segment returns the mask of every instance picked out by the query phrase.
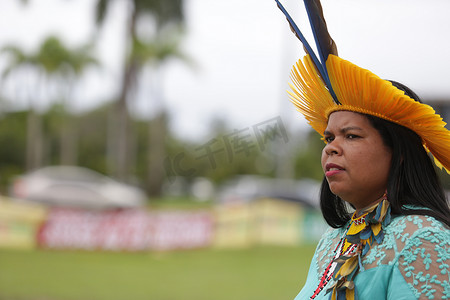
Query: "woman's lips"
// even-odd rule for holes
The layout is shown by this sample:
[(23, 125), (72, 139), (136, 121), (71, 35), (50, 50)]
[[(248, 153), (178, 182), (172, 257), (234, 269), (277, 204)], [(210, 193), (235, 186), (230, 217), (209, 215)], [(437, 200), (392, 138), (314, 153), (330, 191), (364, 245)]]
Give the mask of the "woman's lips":
[(342, 167), (338, 165), (330, 163), (329, 163), (327, 164), (326, 165), (325, 176), (328, 177), (330, 177), (339, 173), (343, 172), (345, 169)]

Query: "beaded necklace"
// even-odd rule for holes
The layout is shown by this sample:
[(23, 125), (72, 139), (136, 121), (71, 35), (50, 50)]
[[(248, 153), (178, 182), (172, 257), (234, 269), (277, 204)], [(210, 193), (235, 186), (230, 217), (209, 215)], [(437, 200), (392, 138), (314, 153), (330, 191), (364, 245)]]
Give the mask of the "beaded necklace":
[(321, 278), (318, 286), (311, 297), (308, 299), (313, 300), (324, 289), (333, 277), (335, 283), (327, 292), (333, 292), (330, 296), (331, 299), (337, 299), (339, 295), (346, 297), (346, 299), (354, 299), (357, 297), (353, 280), (359, 270), (359, 265), (361, 262), (361, 257), (367, 253), (374, 241), (381, 243), (384, 236), (382, 229), (390, 223), (390, 207), (385, 194), (383, 195), (382, 200), (378, 203), (370, 207), (363, 211), (361, 216), (358, 216), (354, 213), (345, 231), (345, 235), (340, 240), (334, 251), (333, 259), (330, 261)]
[[(315, 299), (317, 295), (321, 292), (331, 279), (333, 275), (334, 270), (337, 264), (334, 260), (343, 255), (351, 249), (349, 248), (346, 252), (344, 249), (344, 243), (346, 236), (342, 236), (338, 244), (333, 252), (335, 253), (335, 254), (325, 270), (322, 276), (319, 284), (314, 293), (310, 298), (310, 300), (311, 300)], [(347, 232), (350, 227), (351, 223), (347, 226), (347, 227), (345, 231)]]

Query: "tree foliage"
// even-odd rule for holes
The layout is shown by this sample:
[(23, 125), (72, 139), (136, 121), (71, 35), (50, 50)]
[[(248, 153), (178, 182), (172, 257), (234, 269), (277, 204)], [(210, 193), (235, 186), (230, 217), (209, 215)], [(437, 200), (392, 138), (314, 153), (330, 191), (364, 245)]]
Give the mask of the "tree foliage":
[[(275, 164), (276, 157), (271, 149), (276, 149), (277, 145), (285, 141), (278, 139), (268, 139), (264, 148), (260, 147), (254, 137), (250, 137), (244, 133), (240, 135), (236, 134), (236, 129), (229, 128), (226, 123), (220, 122), (221, 126), (213, 125), (209, 138), (202, 141), (187, 141), (178, 138), (168, 130), (163, 144), (164, 150), (162, 177), (161, 185), (172, 182), (176, 177), (183, 177), (189, 182), (198, 177), (210, 178), (215, 183), (220, 184), (236, 175), (257, 174), (271, 177), (275, 175)], [(79, 136), (78, 145), (79, 158), (78, 165), (109, 175), (107, 157), (109, 128), (108, 121), (113, 115), (114, 103), (108, 103), (92, 110), (81, 114), (71, 116)], [(26, 172), (25, 163), (26, 116), (28, 111), (4, 113), (0, 119), (0, 140), (3, 144), (9, 146), (0, 148), (0, 191), (6, 191), (13, 177)], [(135, 153), (136, 159), (130, 169), (131, 181), (148, 191), (147, 166), (149, 162), (149, 150), (152, 146), (148, 137), (148, 126), (161, 127), (161, 121), (167, 129), (170, 118), (166, 114), (163, 118), (157, 117), (151, 120), (141, 120), (133, 118), (131, 123), (135, 134)], [(45, 164), (58, 165), (61, 150), (59, 146), (60, 104), (55, 103), (52, 107), (41, 115), (43, 128), (46, 133), (44, 143), (45, 152), (44, 159)], [(207, 155), (207, 146), (213, 151), (212, 155)]]

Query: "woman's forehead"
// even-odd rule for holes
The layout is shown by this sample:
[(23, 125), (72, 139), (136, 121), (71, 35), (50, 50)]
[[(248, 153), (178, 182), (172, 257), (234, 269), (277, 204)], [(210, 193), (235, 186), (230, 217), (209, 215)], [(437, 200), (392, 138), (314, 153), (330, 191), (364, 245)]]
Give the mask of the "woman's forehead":
[(337, 128), (351, 126), (362, 127), (364, 128), (371, 125), (369, 121), (365, 115), (359, 113), (348, 111), (338, 111), (331, 113), (328, 119), (327, 129), (337, 127)]

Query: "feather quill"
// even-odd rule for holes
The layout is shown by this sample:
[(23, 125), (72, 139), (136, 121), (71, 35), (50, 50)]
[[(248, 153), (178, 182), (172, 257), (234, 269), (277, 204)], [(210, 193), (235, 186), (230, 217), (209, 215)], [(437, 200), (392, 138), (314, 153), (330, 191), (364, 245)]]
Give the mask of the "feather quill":
[(318, 52), (321, 62), (324, 67), (324, 75), (326, 78), (325, 82), (329, 88), (331, 94), (335, 103), (340, 105), (340, 103), (332, 88), (328, 83), (330, 82), (327, 68), (326, 67), (326, 62), (330, 54), (338, 56), (337, 49), (336, 45), (334, 41), (331, 37), (328, 31), (320, 0), (304, 0), (304, 4), (306, 9)]
[(325, 75), (324, 74), (324, 66), (320, 64), (320, 62), (311, 47), (302, 33), (289, 14), (283, 6), (278, 0), (275, 0), (279, 9), (282, 11), (286, 18), (289, 24), (291, 29), (295, 35), (302, 43), (305, 49), (305, 50), (310, 56), (317, 68), (321, 76)]
[(331, 37), (328, 31), (321, 4), (319, 0), (304, 0), (304, 2), (311, 26), (312, 30), (318, 50), (320, 59), (322, 64), (325, 65), (328, 57), (331, 54), (338, 56), (336, 45), (334, 41)]
[(296, 36), (302, 43), (306, 52), (311, 58), (315, 67), (320, 75), (322, 80), (329, 91), (335, 103), (340, 105), (340, 103), (333, 90), (326, 68), (326, 60), (329, 54), (337, 55), (336, 45), (329, 35), (321, 7), (320, 0), (304, 0), (305, 6), (307, 9), (308, 15), (318, 51), (320, 56), (320, 61), (317, 57), (315, 53), (300, 30), (281, 3), (277, 0), (275, 0), (279, 8), (284, 14), (292, 30)]

